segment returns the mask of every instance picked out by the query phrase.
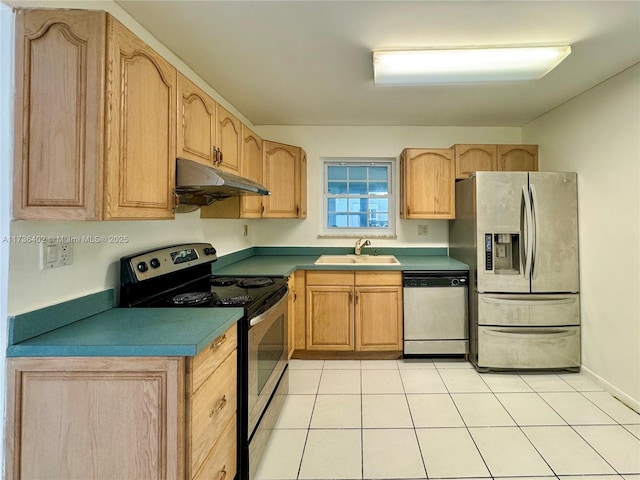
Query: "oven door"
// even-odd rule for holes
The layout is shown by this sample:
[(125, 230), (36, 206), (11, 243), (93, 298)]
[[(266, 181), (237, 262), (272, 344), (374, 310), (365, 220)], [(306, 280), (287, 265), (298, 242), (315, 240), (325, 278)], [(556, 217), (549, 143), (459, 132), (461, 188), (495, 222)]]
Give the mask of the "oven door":
[(287, 338), (288, 320), (287, 316), (288, 300), (288, 294), (285, 294), (276, 304), (263, 313), (249, 320), (248, 345), (248, 422), (247, 439), (251, 438), (260, 418), (277, 386), (287, 364)]

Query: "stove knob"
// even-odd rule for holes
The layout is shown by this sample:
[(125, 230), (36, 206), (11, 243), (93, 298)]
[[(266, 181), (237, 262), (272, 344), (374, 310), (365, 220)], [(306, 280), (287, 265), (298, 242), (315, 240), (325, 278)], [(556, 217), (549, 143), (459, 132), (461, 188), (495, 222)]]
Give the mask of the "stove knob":
[(160, 261), (156, 258), (152, 258), (150, 261), (150, 266), (155, 269), (159, 267), (160, 267)]
[(212, 255), (216, 254), (216, 249), (212, 247), (206, 247), (204, 250), (205, 255)]
[(141, 262), (137, 264), (137, 270), (143, 273), (147, 271), (148, 269), (146, 262)]

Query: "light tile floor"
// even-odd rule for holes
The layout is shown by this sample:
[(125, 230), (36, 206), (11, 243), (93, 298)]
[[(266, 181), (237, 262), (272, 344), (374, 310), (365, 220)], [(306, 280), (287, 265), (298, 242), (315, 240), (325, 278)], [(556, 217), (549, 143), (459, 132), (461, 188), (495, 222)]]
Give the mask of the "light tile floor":
[(573, 480), (588, 475), (588, 480), (640, 480), (640, 415), (621, 403), (583, 375), (568, 373), (478, 373), (466, 361), (424, 360), (317, 361), (293, 360), (290, 364), (290, 393), (257, 473), (257, 480), (404, 479), (517, 477), (521, 480), (558, 478), (562, 480)]

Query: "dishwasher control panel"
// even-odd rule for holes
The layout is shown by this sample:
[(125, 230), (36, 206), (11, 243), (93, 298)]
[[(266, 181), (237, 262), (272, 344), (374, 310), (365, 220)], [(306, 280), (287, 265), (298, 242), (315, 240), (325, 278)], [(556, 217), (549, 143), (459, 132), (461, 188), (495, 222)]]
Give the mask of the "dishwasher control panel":
[(434, 272), (415, 272), (407, 271), (403, 273), (403, 288), (423, 288), (436, 287), (440, 288), (447, 287), (466, 287), (468, 283), (468, 277), (467, 272), (454, 271)]

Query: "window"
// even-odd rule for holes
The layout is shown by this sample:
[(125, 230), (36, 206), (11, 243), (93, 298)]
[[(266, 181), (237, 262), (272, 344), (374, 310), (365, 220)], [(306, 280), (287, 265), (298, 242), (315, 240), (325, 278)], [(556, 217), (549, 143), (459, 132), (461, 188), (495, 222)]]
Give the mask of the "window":
[(363, 235), (378, 236), (395, 235), (394, 214), (394, 198), (392, 194), (393, 159), (324, 159), (324, 217), (323, 233), (327, 235)]

